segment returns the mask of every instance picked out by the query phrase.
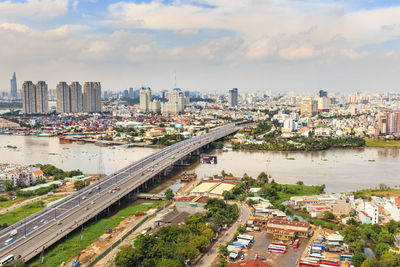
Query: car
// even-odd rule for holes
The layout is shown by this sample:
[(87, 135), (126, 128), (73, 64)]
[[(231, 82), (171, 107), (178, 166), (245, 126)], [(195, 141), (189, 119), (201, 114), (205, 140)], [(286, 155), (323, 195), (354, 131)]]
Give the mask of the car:
[(36, 225), (32, 228), (35, 230), (39, 227)]
[(118, 186), (114, 188), (114, 190), (119, 191), (120, 189), (120, 187)]
[(45, 219), (43, 219), (39, 222), (44, 223), (45, 221)]
[(82, 200), (85, 200), (86, 198), (86, 196), (84, 196), (83, 195)]
[(91, 194), (92, 192), (92, 188), (91, 191), (90, 189), (88, 193)]
[(44, 219), (42, 223), (44, 224), (48, 221), (45, 220)]
[(57, 221), (57, 225), (61, 225), (63, 223), (61, 221)]
[(94, 205), (95, 203), (95, 201), (93, 201), (92, 200), (91, 205)]

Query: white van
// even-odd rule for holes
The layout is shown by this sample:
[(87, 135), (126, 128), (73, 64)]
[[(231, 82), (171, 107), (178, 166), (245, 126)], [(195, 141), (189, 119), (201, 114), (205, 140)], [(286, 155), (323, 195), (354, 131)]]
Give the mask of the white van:
[(18, 233), (17, 229), (15, 229), (10, 232), (10, 237), (14, 236)]

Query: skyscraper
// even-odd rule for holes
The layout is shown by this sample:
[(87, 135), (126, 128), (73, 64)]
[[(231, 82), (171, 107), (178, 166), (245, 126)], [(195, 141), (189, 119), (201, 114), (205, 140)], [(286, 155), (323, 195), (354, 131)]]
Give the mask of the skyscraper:
[(101, 112), (101, 86), (100, 82), (86, 82), (84, 83), (83, 104), (83, 111), (88, 113), (95, 112)]
[(323, 90), (320, 90), (319, 93), (319, 97), (327, 97), (328, 96), (328, 92)]
[(184, 92), (179, 88), (174, 88), (172, 92), (173, 93), (169, 95), (169, 101), (161, 106), (161, 112), (164, 114), (177, 114), (182, 113), (184, 112), (185, 104)]
[(82, 101), (83, 103), (82, 87), (79, 82), (72, 82), (70, 86), (70, 100), (71, 108), (70, 108), (72, 113), (81, 113), (83, 112), (83, 108)]
[(17, 98), (17, 87), (16, 74), (14, 71), (12, 79), (10, 80), (11, 86), (11, 92), (10, 96), (13, 98)]
[(149, 111), (151, 107), (150, 102), (151, 104), (151, 89), (149, 88), (142, 87), (140, 90), (140, 105), (139, 103), (140, 111), (143, 112), (147, 112)]
[(47, 84), (43, 81), (39, 81), (36, 86), (30, 81), (25, 81), (23, 84), (22, 92), (23, 112), (26, 114), (42, 114), (47, 113), (48, 109), (48, 89)]
[(38, 81), (38, 82), (35, 89), (36, 91), (36, 113), (42, 114), (47, 113), (48, 109), (48, 87), (45, 81)]
[(318, 107), (318, 101), (310, 97), (304, 97), (303, 99), (302, 97), (301, 108), (301, 116), (313, 116), (317, 115)]
[(56, 85), (57, 104), (56, 109), (57, 113), (70, 113), (71, 111), (71, 99), (70, 88), (66, 82), (59, 82), (57, 86)]
[(230, 107), (234, 107), (238, 105), (238, 89), (236, 88), (232, 88), (234, 89), (229, 90), (228, 95), (228, 106)]
[(36, 110), (36, 94), (35, 85), (31, 82), (33, 81), (27, 81), (23, 82), (22, 93), (23, 113), (28, 114), (34, 114)]

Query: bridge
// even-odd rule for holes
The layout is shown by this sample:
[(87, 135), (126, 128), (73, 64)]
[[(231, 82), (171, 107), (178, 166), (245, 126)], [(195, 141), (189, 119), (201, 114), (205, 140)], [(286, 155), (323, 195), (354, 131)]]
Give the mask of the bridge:
[(156, 194), (141, 193), (137, 194), (134, 196), (137, 197), (138, 199), (142, 199), (159, 200), (165, 200), (168, 198), (164, 195), (158, 194)]
[(27, 261), (31, 259), (68, 234), (81, 225), (93, 218), (119, 200), (133, 192), (138, 193), (140, 186), (144, 185), (150, 180), (167, 170), (170, 166), (184, 158), (184, 157), (193, 153), (199, 154), (201, 148), (208, 145), (212, 142), (235, 132), (242, 127), (234, 124), (229, 124), (220, 127), (205, 134), (185, 140), (160, 150), (138, 161), (133, 163), (118, 171), (109, 175), (87, 187), (65, 198), (59, 202), (40, 211), (0, 231), (0, 260), (11, 255), (22, 260)]

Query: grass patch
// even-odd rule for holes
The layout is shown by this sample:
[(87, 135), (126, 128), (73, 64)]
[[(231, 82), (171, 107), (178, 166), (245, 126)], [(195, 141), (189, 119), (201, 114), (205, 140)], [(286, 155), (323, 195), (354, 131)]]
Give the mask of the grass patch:
[[(135, 206), (128, 206), (120, 210), (116, 214), (97, 220), (98, 221), (90, 220), (84, 227), (83, 232), (83, 240), (79, 241), (81, 231), (78, 229), (49, 248), (44, 254), (44, 266), (57, 266), (63, 262), (68, 262), (82, 250), (88, 246), (94, 241), (98, 239), (107, 229), (114, 228), (125, 218), (134, 214), (138, 211), (144, 211), (158, 206), (164, 202), (160, 201), (149, 205), (144, 204)], [(42, 266), (40, 263), (40, 257), (38, 256), (29, 262), (29, 266)]]
[(45, 205), (43, 201), (38, 201), (36, 202), (30, 203), (23, 206), (0, 215), (0, 225), (4, 224), (5, 223), (9, 225), (13, 224), (23, 219), (28, 216), (41, 210), (45, 207)]
[(364, 140), (366, 140), (366, 147), (400, 147), (400, 140), (391, 140), (379, 139), (369, 138)]
[(282, 184), (282, 189), (278, 193), (278, 197), (280, 198), (276, 201), (279, 205), (280, 204), (285, 201), (287, 201), (293, 196), (303, 196), (316, 195), (321, 193), (321, 186), (312, 186), (304, 185)]
[[(5, 201), (0, 201), (0, 208), (2, 209), (7, 208), (15, 204), (21, 203), (22, 202), (30, 198), (24, 197), (19, 197), (15, 200), (9, 200), (9, 199)], [(7, 197), (8, 199), (8, 196)]]
[(379, 189), (367, 189), (359, 190), (353, 193), (356, 199), (357, 198), (361, 198), (366, 199), (370, 197), (370, 196), (389, 197), (400, 197), (400, 189), (395, 189), (391, 188), (389, 189), (383, 189), (385, 190)]

